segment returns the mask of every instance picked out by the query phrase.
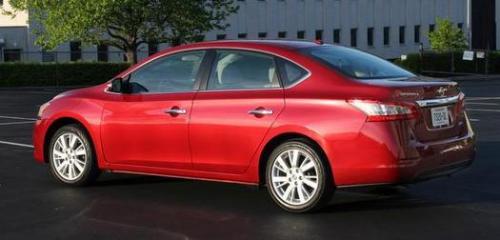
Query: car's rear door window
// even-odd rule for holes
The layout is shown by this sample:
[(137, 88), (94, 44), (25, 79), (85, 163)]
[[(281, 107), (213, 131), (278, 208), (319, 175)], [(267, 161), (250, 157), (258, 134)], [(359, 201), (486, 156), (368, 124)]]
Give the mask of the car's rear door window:
[(297, 83), (306, 77), (310, 73), (301, 67), (289, 61), (282, 59), (280, 59), (282, 71), (283, 81), (285, 87), (288, 87)]
[(276, 65), (274, 58), (275, 57), (264, 54), (247, 51), (229, 50), (219, 50), (216, 55), (216, 59), (211, 72), (207, 89), (212, 90), (239, 89), (265, 89), (280, 88), (280, 83), (278, 77)]
[(180, 53), (160, 58), (149, 63), (130, 74), (129, 79), (128, 78), (131, 93), (141, 93), (145, 92), (152, 93), (164, 93), (187, 92), (196, 90), (196, 78), (206, 51), (193, 51), (191, 52)]

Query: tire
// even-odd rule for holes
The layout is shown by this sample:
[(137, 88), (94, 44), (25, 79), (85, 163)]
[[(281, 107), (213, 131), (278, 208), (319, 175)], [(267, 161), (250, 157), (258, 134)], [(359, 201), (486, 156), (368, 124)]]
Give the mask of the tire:
[(82, 127), (76, 124), (69, 124), (71, 125), (66, 125), (57, 130), (51, 139), (49, 147), (49, 156), (48, 154), (50, 173), (57, 182), (71, 186), (84, 186), (93, 183), (97, 178), (100, 172), (97, 165), (93, 147), (88, 136)]
[(276, 147), (271, 154), (267, 162), (266, 171), (266, 183), (268, 191), (273, 201), (283, 209), (290, 212), (297, 213), (311, 212), (319, 209), (330, 201), (334, 190), (334, 184), (330, 169), (321, 153), (307, 139), (292, 139)]

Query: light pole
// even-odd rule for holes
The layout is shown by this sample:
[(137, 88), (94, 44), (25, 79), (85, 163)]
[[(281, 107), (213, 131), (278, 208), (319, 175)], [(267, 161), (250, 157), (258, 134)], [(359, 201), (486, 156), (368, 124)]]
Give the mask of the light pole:
[(0, 62), (3, 62), (3, 49), (5, 45), (5, 40), (4, 38), (0, 38)]
[(465, 0), (467, 1), (466, 12), (466, 24), (467, 38), (468, 42), (469, 50), (472, 49), (472, 28), (471, 24), (472, 18), (472, 8), (471, 3), (472, 5), (472, 0)]

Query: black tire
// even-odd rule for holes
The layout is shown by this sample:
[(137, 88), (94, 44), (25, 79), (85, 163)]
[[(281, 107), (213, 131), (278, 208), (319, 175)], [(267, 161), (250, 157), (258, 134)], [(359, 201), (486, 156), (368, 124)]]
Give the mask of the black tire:
[[(76, 124), (69, 124), (71, 125), (66, 125), (57, 130), (50, 140), (48, 159), (49, 167), (51, 176), (58, 182), (66, 185), (78, 187), (79, 186), (84, 186), (88, 185), (92, 183), (99, 177), (100, 171), (97, 165), (94, 149), (89, 137), (85, 131), (80, 125)], [(67, 179), (58, 172), (55, 167), (54, 150), (54, 146), (56, 143), (57, 139), (63, 135), (68, 133), (72, 133), (79, 137), (85, 149), (86, 154), (85, 165), (82, 170), (80, 176), (75, 179), (69, 180)]]
[[(266, 183), (269, 194), (275, 203), (283, 209), (289, 212), (296, 213), (300, 213), (313, 212), (320, 209), (330, 201), (333, 195), (335, 187), (333, 181), (332, 175), (327, 161), (322, 155), (319, 149), (307, 139), (291, 139), (275, 148), (269, 157), (266, 168)], [(293, 150), (298, 149), (308, 154), (317, 166), (317, 189), (306, 203), (298, 205), (290, 205), (280, 198), (272, 182), (272, 168), (279, 155), (293, 149)], [(297, 186), (292, 195), (298, 194)], [(290, 179), (288, 173), (286, 179)], [(291, 183), (288, 187), (293, 186)]]

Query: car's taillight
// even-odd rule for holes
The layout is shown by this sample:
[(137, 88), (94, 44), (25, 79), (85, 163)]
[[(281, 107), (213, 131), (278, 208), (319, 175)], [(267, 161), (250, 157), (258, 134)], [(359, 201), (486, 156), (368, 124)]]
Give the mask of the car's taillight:
[(349, 100), (348, 102), (355, 107), (363, 112), (367, 115), (367, 121), (371, 122), (384, 121), (391, 121), (398, 120), (413, 119), (418, 117), (418, 112), (415, 106), (409, 104), (397, 103), (388, 103), (370, 100)]

